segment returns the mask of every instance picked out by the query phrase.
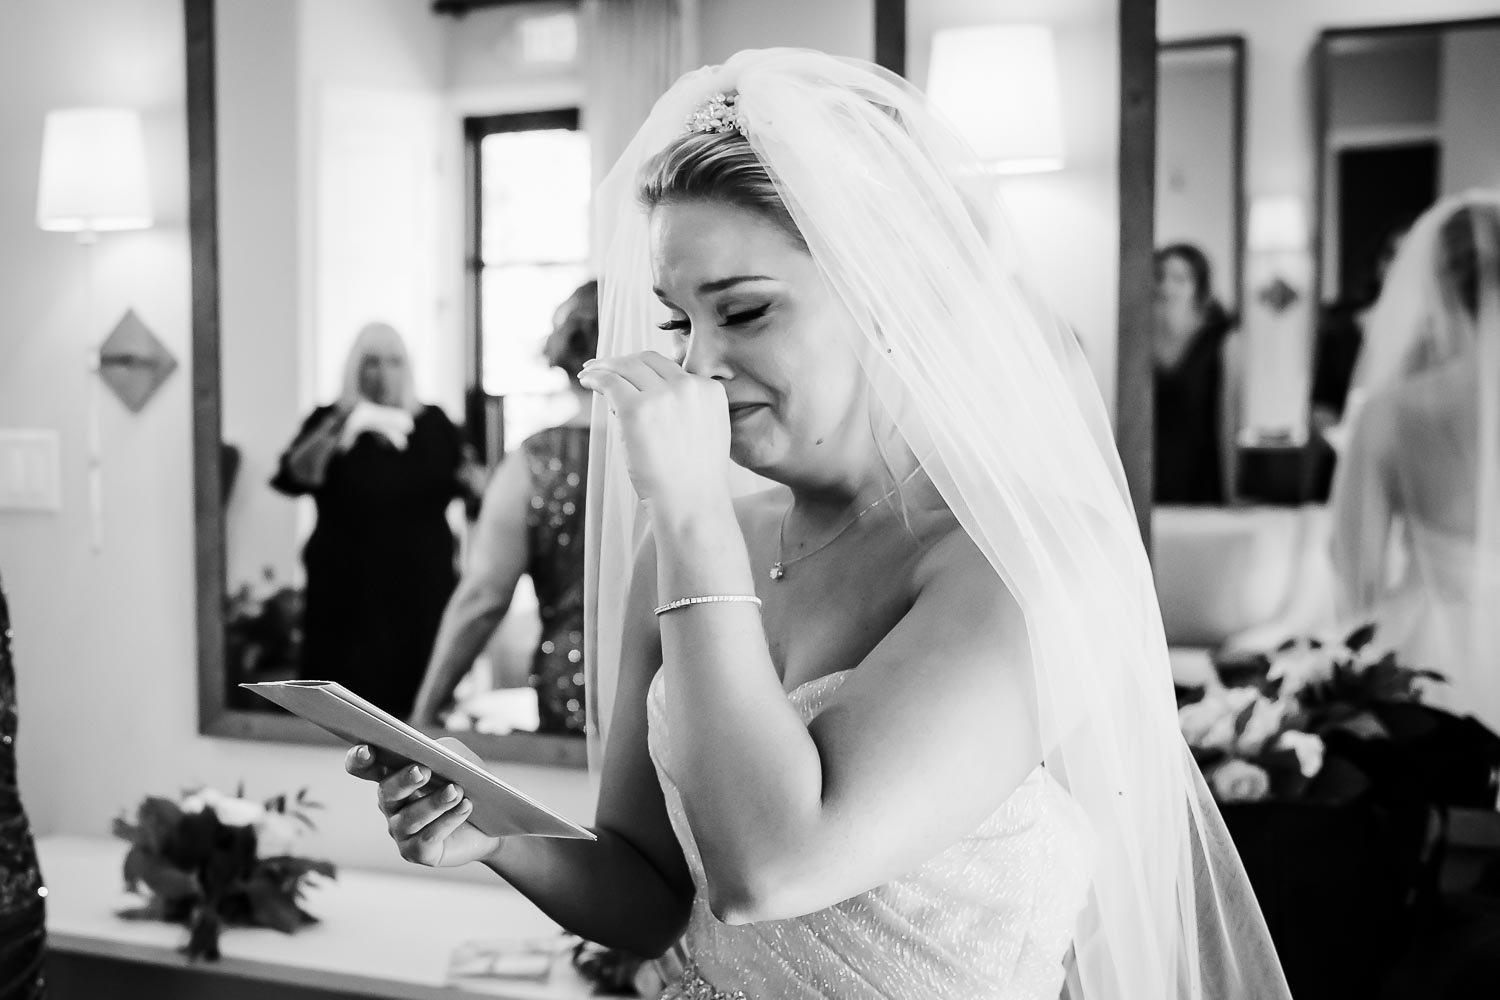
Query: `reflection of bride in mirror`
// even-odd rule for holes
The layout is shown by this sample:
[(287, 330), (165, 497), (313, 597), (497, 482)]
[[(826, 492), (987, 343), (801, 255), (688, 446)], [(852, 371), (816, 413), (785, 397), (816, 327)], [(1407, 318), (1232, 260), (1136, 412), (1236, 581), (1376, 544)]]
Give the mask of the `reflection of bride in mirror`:
[[(585, 717), (583, 674), (583, 543), (591, 394), (577, 383), (585, 361), (594, 357), (598, 339), (598, 283), (591, 281), (578, 288), (558, 310), (544, 352), (549, 363), (565, 373), (579, 404), (574, 418), (528, 437), (514, 455), (501, 463), (486, 489), (466, 558), (466, 569), (444, 614), (430, 663), (412, 714), (415, 724), (432, 725), (505, 616), (523, 573), (531, 576), (537, 595), (542, 628), (526, 681), (535, 693), (533, 719), (513, 719), (518, 728), (554, 733), (583, 733)], [(503, 696), (479, 695), (473, 705), (483, 727), (483, 702), (497, 702), (497, 716), (515, 702)]]
[(399, 333), (386, 323), (370, 323), (357, 334), (348, 356), (339, 401), (313, 410), (284, 454), (271, 486), (289, 496), (310, 496), (317, 506), (316, 524), (303, 550), (306, 579), (301, 673), (342, 683), (388, 711), (403, 716), (409, 712), (430, 653), (443, 607), (456, 582), (454, 536), (445, 515), (450, 502), (466, 493), (464, 452), (459, 432), (439, 407), (424, 405), (416, 397), (407, 348)]
[(1493, 729), (1500, 729), (1500, 195), (1474, 192), (1441, 202), (1419, 220), (1401, 246), (1370, 320), (1350, 402), (1349, 436), (1338, 463), (1333, 495), (1334, 551), (1343, 614), (1376, 620), (1382, 637), (1414, 665), (1445, 672), (1451, 683), (1433, 687), (1429, 697), (1460, 714), (1473, 714)]

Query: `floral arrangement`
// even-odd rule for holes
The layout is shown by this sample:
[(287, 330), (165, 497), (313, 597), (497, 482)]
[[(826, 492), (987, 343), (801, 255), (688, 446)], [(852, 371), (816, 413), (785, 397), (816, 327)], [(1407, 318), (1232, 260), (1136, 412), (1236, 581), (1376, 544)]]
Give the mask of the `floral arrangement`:
[(233, 797), (206, 787), (175, 800), (149, 796), (138, 806), (134, 824), (121, 817), (114, 821), (114, 834), (130, 843), (123, 870), (127, 891), (145, 896), (144, 905), (118, 913), (126, 919), (157, 920), (186, 924), (190, 935), (183, 950), (190, 959), (218, 960), (220, 932), (226, 926), (262, 926), (290, 933), (317, 921), (299, 906), (310, 876), (336, 877), (332, 863), (298, 856), (299, 841), (313, 826), (305, 811), (318, 806), (302, 791), (289, 801), (285, 794), (261, 803), (244, 798), (243, 788)]
[(1179, 708), (1179, 725), (1218, 802), (1259, 801), (1270, 797), (1289, 798), (1301, 795), (1309, 782), (1322, 771), (1326, 752), (1322, 738), (1299, 727), (1294, 704), (1269, 697), (1256, 686), (1211, 689), (1201, 700)]
[[(1264, 659), (1262, 681), (1252, 685), (1208, 689), (1200, 700), (1179, 706), (1179, 726), (1218, 802), (1225, 803), (1301, 798), (1329, 762), (1325, 738), (1337, 732), (1364, 740), (1390, 737), (1378, 714), (1380, 706), (1420, 700), (1420, 680), (1443, 680), (1439, 673), (1402, 666), (1393, 652), (1376, 650), (1374, 625), (1365, 625), (1341, 639), (1301, 638), (1289, 641)], [(1348, 776), (1351, 766), (1340, 761), (1341, 772)]]
[(1370, 623), (1357, 629), (1341, 641), (1312, 638), (1288, 640), (1269, 659), (1266, 679), (1281, 700), (1294, 700), (1303, 714), (1303, 724), (1320, 735), (1343, 731), (1361, 739), (1386, 738), (1390, 735), (1377, 713), (1381, 706), (1421, 701), (1420, 681), (1445, 681), (1444, 675), (1435, 671), (1402, 666), (1393, 651), (1379, 649), (1373, 642), (1377, 628)]

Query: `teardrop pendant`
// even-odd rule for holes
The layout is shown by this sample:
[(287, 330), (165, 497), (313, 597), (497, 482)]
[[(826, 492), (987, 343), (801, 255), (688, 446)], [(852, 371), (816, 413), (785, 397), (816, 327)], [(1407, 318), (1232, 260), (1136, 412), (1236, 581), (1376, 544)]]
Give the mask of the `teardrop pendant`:
[(769, 576), (771, 580), (776, 581), (782, 580), (786, 574), (782, 563), (779, 561), (772, 565), (769, 571)]

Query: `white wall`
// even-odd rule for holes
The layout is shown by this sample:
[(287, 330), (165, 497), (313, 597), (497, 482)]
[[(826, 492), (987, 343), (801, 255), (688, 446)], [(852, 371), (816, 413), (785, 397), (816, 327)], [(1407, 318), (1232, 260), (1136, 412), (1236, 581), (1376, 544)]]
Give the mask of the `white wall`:
[[(343, 864), (403, 869), (372, 806), (371, 789), (342, 775), (340, 750), (210, 739), (197, 736), (189, 365), (190, 315), (182, 17), (180, 0), (53, 0), (0, 6), (0, 133), (8, 137), (0, 156), (0, 259), (5, 261), (0, 330), (0, 426), (53, 428), (62, 434), (63, 509), (55, 515), (0, 514), (0, 563), (14, 616), (21, 721), (19, 751), (22, 793), (39, 831), (107, 835), (110, 819), (148, 793), (171, 793), (199, 781), (231, 786), (243, 780), (252, 794), (268, 794), (307, 784), (329, 807), (320, 819), (322, 853)], [(42, 119), (49, 108), (88, 103), (127, 105), (144, 111), (157, 211), (156, 229), (103, 237), (96, 251), (97, 277), (92, 316), (84, 310), (85, 257), (69, 236), (38, 231), (33, 222)], [(126, 307), (133, 307), (184, 364), (142, 414), (131, 415), (110, 397), (103, 399), (107, 546), (98, 556), (90, 552), (84, 471), (85, 349), (97, 343)], [(592, 815), (592, 798), (582, 773), (506, 765), (506, 778), (577, 819)]]
[(240, 466), (226, 511), (226, 576), (232, 590), (255, 579), (269, 566), (278, 581), (289, 582), (299, 575), (296, 505), (267, 487), (278, 457), (304, 415), (299, 392), (302, 344), (299, 303), (305, 287), (299, 218), (301, 166), (295, 136), (299, 114), (297, 0), (229, 0), (218, 5), (217, 49), (221, 298), (221, 398), (224, 440), (240, 450)]
[(787, 46), (818, 49), (828, 53), (870, 60), (874, 57), (873, 0), (755, 0), (699, 0), (699, 60), (705, 64), (719, 64), (741, 49)]
[(1444, 194), (1456, 194), (1475, 187), (1500, 188), (1500, 29), (1451, 32), (1445, 37), (1441, 94), (1441, 183)]
[(1025, 256), (1042, 290), (1078, 332), (1107, 405), (1113, 410), (1117, 343), (1119, 85), (1117, 4), (1101, 0), (927, 0), (908, 5), (908, 77), (920, 87), (926, 84), (932, 35), (939, 28), (994, 23), (1044, 23), (1054, 27), (1060, 78), (1067, 165), (1061, 172), (1004, 178), (1001, 192)]
[(1438, 85), (1441, 47), (1436, 36), (1415, 36), (1375, 44), (1363, 39), (1351, 46), (1338, 46), (1334, 50), (1329, 81), (1329, 131), (1407, 126), (1430, 126), (1436, 121), (1438, 113)]

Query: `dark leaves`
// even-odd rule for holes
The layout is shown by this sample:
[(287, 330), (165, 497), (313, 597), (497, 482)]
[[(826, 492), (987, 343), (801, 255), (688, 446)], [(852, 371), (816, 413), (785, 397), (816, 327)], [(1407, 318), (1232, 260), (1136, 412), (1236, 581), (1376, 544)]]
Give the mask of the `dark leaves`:
[(1376, 633), (1376, 625), (1371, 622), (1358, 628), (1349, 635), (1344, 644), (1352, 652), (1357, 653), (1372, 641)]

